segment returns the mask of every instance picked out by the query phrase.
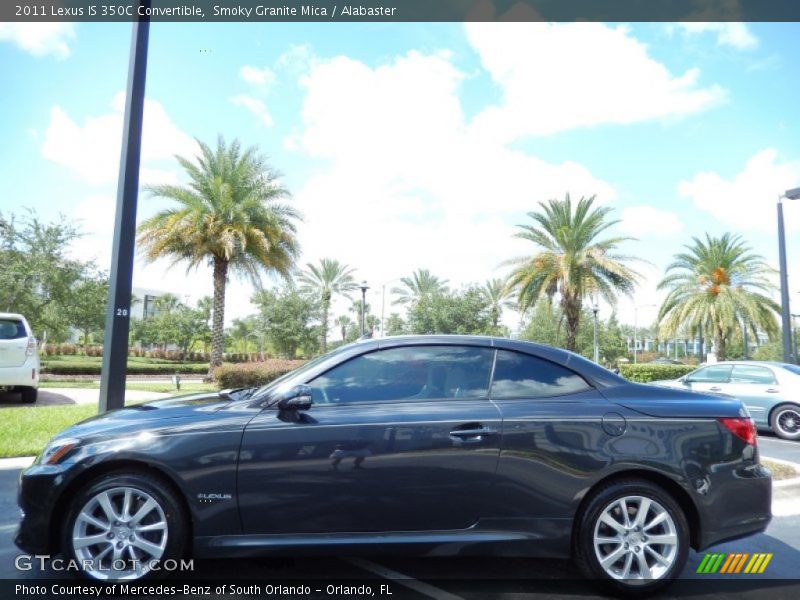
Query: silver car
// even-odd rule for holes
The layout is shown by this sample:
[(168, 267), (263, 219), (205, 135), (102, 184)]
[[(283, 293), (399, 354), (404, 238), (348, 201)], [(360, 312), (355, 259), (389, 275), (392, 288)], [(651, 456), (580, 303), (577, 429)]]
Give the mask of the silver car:
[(758, 428), (770, 429), (780, 437), (789, 440), (800, 440), (800, 366), (776, 362), (738, 361), (725, 361), (702, 367), (676, 380), (665, 380), (650, 382), (655, 385), (701, 392), (715, 392), (739, 398), (747, 407)]

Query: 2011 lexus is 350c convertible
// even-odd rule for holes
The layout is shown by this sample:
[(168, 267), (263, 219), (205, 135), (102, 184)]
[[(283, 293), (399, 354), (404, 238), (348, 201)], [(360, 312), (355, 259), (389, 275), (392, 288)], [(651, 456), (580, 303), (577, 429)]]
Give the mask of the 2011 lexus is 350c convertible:
[(621, 590), (649, 592), (680, 574), (689, 551), (763, 531), (771, 519), (771, 475), (759, 462), (755, 425), (739, 400), (630, 383), (607, 370), (572, 353), (532, 343), (487, 337), (425, 336), (361, 341), (339, 348), (261, 388), (191, 395), (127, 407), (79, 423), (58, 434), (20, 479), (19, 501), (24, 514), (15, 541), (26, 552), (53, 555), (60, 552), (94, 578), (133, 579), (155, 574), (158, 561), (182, 557), (226, 557), (317, 552), (325, 554), (388, 551), (411, 554), (573, 557), (586, 576)]

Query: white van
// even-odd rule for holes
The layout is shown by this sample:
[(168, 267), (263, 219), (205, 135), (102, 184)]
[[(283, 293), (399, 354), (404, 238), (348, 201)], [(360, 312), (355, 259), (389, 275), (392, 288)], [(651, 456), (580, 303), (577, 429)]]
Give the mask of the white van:
[(40, 369), (40, 362), (37, 350), (37, 342), (26, 319), (20, 314), (0, 312), (0, 390), (20, 392), (23, 403), (33, 403), (37, 400)]

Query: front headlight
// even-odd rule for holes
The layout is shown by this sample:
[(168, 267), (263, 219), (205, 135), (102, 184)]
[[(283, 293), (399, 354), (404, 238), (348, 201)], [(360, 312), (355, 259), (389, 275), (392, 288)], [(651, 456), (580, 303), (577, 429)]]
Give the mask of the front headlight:
[(37, 464), (57, 464), (60, 460), (80, 443), (80, 440), (73, 438), (60, 438), (49, 442), (37, 460)]

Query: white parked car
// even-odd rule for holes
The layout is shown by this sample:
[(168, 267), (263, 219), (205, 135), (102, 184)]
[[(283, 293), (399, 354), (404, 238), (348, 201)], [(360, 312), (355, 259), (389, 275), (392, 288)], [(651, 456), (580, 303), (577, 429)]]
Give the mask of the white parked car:
[(0, 390), (20, 392), (23, 403), (33, 403), (37, 400), (40, 370), (40, 362), (37, 350), (37, 342), (27, 321), (22, 315), (18, 314), (0, 312)]
[(706, 365), (676, 380), (652, 381), (652, 385), (695, 391), (703, 393), (719, 393), (739, 398), (748, 409), (758, 428), (770, 429), (779, 437), (789, 440), (800, 440), (800, 366), (778, 362), (744, 361), (725, 361)]

